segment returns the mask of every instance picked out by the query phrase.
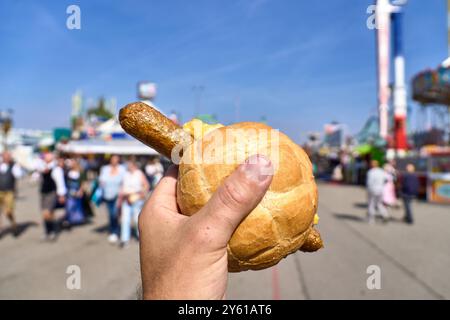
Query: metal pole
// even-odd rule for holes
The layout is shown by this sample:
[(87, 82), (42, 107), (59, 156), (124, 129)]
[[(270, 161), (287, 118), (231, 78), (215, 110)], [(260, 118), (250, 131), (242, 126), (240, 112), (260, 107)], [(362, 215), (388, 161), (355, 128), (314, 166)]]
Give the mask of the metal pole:
[(201, 102), (201, 97), (202, 93), (204, 90), (204, 86), (200, 85), (194, 85), (192, 88), (193, 91), (195, 96), (194, 115), (194, 117), (198, 116), (200, 112)]
[(447, 0), (447, 16), (448, 32), (448, 55), (450, 58), (450, 0)]
[(7, 142), (7, 134), (4, 130), (3, 133), (3, 150), (4, 152), (8, 151)]

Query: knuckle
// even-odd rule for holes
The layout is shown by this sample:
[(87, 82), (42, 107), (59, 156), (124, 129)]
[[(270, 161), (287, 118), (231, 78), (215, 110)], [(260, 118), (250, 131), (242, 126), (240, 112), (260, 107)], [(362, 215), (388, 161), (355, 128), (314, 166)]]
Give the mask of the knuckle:
[(242, 187), (227, 180), (223, 184), (221, 192), (219, 192), (219, 199), (223, 204), (231, 209), (235, 209), (247, 204), (248, 202), (248, 198)]
[(215, 212), (210, 213), (216, 220), (221, 226), (226, 226), (227, 229), (235, 229), (236, 226), (235, 223), (230, 216), (221, 214), (215, 211)]

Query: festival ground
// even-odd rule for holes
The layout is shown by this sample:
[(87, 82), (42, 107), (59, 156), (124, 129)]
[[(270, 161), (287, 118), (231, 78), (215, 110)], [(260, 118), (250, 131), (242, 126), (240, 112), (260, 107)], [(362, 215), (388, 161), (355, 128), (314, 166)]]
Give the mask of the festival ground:
[[(401, 221), (403, 213), (401, 209), (391, 209), (392, 220), (386, 224), (368, 225), (365, 220), (366, 208), (366, 197), (364, 189), (358, 187), (319, 184), (319, 229), (324, 239), (325, 248), (314, 254), (296, 253), (285, 259), (276, 267), (261, 271), (230, 274), (227, 299), (437, 299), (450, 298), (450, 256), (448, 252), (450, 240), (450, 214), (448, 207), (421, 202), (414, 203), (416, 223), (410, 227)], [(19, 190), (16, 214), (22, 231), (18, 238), (13, 238), (9, 232), (3, 231), (0, 235), (0, 299), (136, 299), (139, 285), (139, 270), (138, 247), (136, 240), (126, 249), (120, 249), (107, 243), (105, 208), (98, 209), (92, 223), (63, 232), (54, 244), (41, 241), (42, 230), (38, 208), (38, 187), (25, 183)], [(69, 265), (78, 265), (81, 271), (81, 290), (69, 290), (65, 284), (69, 276), (66, 272)], [(369, 266), (379, 267), (381, 278), (380, 289), (369, 289), (367, 283)], [(3, 216), (3, 226), (8, 225)]]

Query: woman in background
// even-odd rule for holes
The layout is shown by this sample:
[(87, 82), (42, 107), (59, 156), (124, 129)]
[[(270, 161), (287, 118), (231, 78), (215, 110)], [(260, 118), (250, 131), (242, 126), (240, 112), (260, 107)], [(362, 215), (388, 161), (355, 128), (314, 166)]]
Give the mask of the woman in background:
[(154, 189), (156, 185), (163, 176), (164, 172), (164, 169), (160, 161), (159, 157), (155, 157), (150, 159), (145, 167), (145, 173), (149, 182), (150, 186), (152, 190)]
[(139, 215), (144, 203), (145, 198), (149, 190), (149, 184), (146, 177), (142, 171), (138, 169), (137, 163), (133, 160), (130, 160), (127, 165), (127, 170), (124, 177), (120, 194), (121, 208), (121, 247), (126, 247), (130, 239), (131, 231), (131, 222), (134, 222), (136, 230), (136, 234), (138, 237), (138, 231), (137, 224)]
[(85, 173), (81, 170), (81, 166), (77, 160), (72, 159), (69, 163), (69, 169), (66, 176), (67, 195), (66, 208), (66, 216), (64, 222), (69, 227), (73, 225), (85, 223), (86, 219), (86, 214), (85, 209), (83, 204), (84, 190), (84, 184), (86, 180)]
[(58, 166), (53, 154), (49, 152), (43, 154), (42, 160), (37, 162), (36, 166), (36, 170), (41, 176), (40, 188), (41, 204), (42, 214), (45, 230), (45, 235), (44, 239), (52, 241), (56, 239), (56, 229), (54, 213), (55, 209), (57, 203), (64, 204), (66, 200), (66, 187), (63, 168)]
[(389, 163), (386, 163), (383, 167), (383, 168), (386, 173), (386, 182), (383, 189), (383, 203), (388, 206), (392, 207), (397, 205), (397, 199), (395, 189), (396, 173), (395, 169), (393, 165)]
[(119, 236), (118, 207), (119, 209), (118, 199), (125, 172), (125, 168), (121, 165), (119, 156), (113, 155), (110, 160), (109, 164), (101, 168), (99, 180), (100, 187), (102, 191), (102, 197), (107, 207), (109, 219), (109, 232), (108, 241), (111, 243), (117, 243)]

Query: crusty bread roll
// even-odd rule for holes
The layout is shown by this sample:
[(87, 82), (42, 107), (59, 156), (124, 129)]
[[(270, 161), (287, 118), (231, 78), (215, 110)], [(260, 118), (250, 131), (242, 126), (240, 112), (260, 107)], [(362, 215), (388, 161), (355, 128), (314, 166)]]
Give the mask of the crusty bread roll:
[(177, 189), (177, 201), (182, 213), (186, 215), (193, 215), (204, 206), (222, 182), (227, 177), (249, 156), (255, 154), (262, 154), (270, 158), (275, 168), (274, 176), (268, 191), (258, 206), (243, 220), (234, 233), (228, 245), (228, 268), (230, 272), (237, 272), (251, 269), (256, 270), (273, 266), (289, 254), (299, 250), (310, 252), (320, 249), (323, 245), (320, 235), (313, 225), (314, 216), (317, 210), (318, 198), (317, 190), (313, 175), (311, 162), (305, 152), (287, 136), (261, 123), (245, 122), (218, 128), (208, 132), (203, 138), (198, 138), (186, 144), (187, 138), (180, 139), (180, 134), (174, 135), (170, 131), (180, 129), (172, 124), (164, 125), (167, 118), (151, 107), (138, 103), (132, 103), (120, 111), (120, 122), (126, 131), (163, 154), (170, 155), (174, 145), (182, 143), (186, 145), (179, 166)]
[[(261, 123), (245, 122), (216, 129), (201, 139), (195, 140), (191, 146), (185, 150), (179, 168), (179, 179), (177, 187), (177, 201), (183, 214), (190, 215), (194, 214), (203, 207), (226, 177), (234, 171), (241, 161), (224, 163), (231, 152), (234, 158), (240, 158), (235, 154), (242, 153), (241, 160), (253, 154), (263, 154), (275, 162), (275, 173), (269, 189), (261, 202), (243, 221), (236, 230), (228, 245), (228, 267), (231, 272), (252, 269), (262, 269), (278, 263), (281, 259), (305, 245), (305, 251), (314, 251), (322, 246), (318, 232), (312, 229), (313, 219), (317, 209), (318, 198), (316, 185), (312, 173), (312, 165), (306, 153), (286, 136)], [(215, 154), (222, 155), (213, 159), (215, 163), (207, 163), (207, 153), (211, 153), (211, 143)], [(260, 131), (269, 138), (260, 139)], [(276, 144), (272, 145), (272, 138), (277, 138)], [(311, 233), (311, 239), (305, 244), (306, 240)], [(221, 156), (224, 160), (219, 162)], [(319, 239), (319, 243), (313, 243)]]

